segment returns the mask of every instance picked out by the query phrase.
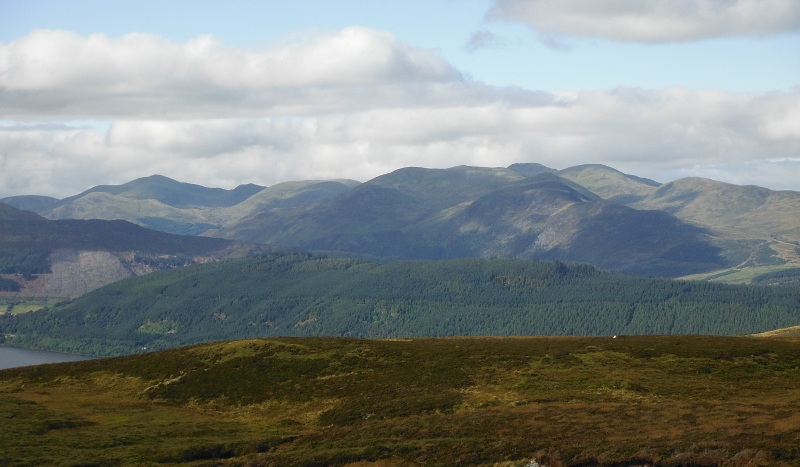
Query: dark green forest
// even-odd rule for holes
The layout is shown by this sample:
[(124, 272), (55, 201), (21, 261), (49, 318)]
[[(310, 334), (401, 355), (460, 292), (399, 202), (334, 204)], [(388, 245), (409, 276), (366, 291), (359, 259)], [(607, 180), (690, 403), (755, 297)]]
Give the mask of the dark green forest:
[(332, 336), (365, 337), (488, 335), (505, 336), (534, 335), (703, 334), (726, 335), (746, 334), (800, 324), (800, 288), (744, 286), (635, 277), (610, 273), (589, 265), (535, 260), (489, 259), (462, 259), (442, 261), (400, 261), (387, 264), (309, 254), (274, 254), (254, 258), (186, 267), (119, 281), (52, 309), (21, 315), (0, 317), (0, 327), (7, 344), (96, 355), (136, 353), (208, 341), (265, 336)]
[(11, 248), (7, 250), (0, 249), (0, 273), (5, 274), (21, 274), (27, 277), (36, 274), (42, 274), (51, 272), (51, 265), (48, 259), (51, 250), (44, 248), (17, 248), (19, 249)]

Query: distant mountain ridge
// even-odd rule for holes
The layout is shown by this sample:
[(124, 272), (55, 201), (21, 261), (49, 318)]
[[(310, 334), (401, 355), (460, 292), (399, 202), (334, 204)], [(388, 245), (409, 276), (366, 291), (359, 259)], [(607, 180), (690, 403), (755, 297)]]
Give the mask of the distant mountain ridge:
[(93, 193), (106, 193), (131, 199), (152, 199), (176, 208), (209, 207), (227, 207), (240, 203), (266, 187), (253, 184), (241, 185), (231, 190), (227, 190), (219, 188), (209, 188), (194, 184), (180, 182), (161, 175), (148, 176), (120, 185), (101, 185), (90, 189), (80, 194), (60, 200), (55, 207), (67, 205), (72, 201)]
[(58, 203), (60, 200), (52, 197), (35, 195), (19, 195), (0, 199), (0, 203), (3, 203), (18, 209), (31, 211), (34, 212), (41, 212), (46, 210)]
[(726, 265), (719, 248), (710, 244), (710, 232), (683, 222), (666, 213), (641, 211), (607, 202), (587, 189), (550, 171), (540, 170), (529, 178), (513, 170), (467, 167), (456, 167), (448, 169), (406, 168), (377, 178), (311, 206), (274, 212), (264, 212), (245, 221), (213, 232), (215, 236), (261, 243), (286, 244), (312, 250), (347, 251), (399, 259), (438, 259), (468, 257), (554, 258), (591, 263), (614, 271), (659, 276), (675, 276), (717, 269)]
[(34, 211), (50, 219), (86, 219), (125, 220), (160, 231), (184, 235), (198, 235), (224, 226), (228, 223), (249, 217), (256, 211), (308, 204), (347, 189), (358, 183), (349, 180), (289, 182), (266, 188), (255, 184), (242, 185), (231, 190), (208, 188), (193, 184), (179, 182), (160, 175), (155, 175), (138, 179), (122, 185), (103, 185), (61, 200), (46, 197), (28, 196), (11, 197), (0, 200), (13, 206)]
[(778, 192), (758, 187), (744, 187), (701, 179), (682, 179), (664, 184), (594, 163), (557, 170), (535, 163), (518, 163), (505, 168), (455, 167), (447, 169), (403, 168), (362, 183), (348, 180), (286, 182), (267, 188), (247, 184), (232, 190), (210, 189), (157, 176), (147, 177), (119, 186), (100, 186), (46, 207), (52, 200), (13, 196), (8, 202), (40, 207), (34, 210), (48, 218), (123, 219), (165, 232), (199, 235), (320, 250), (345, 252), (389, 259), (426, 259), (468, 257), (556, 258), (573, 261), (584, 261), (618, 272), (671, 277), (759, 267), (764, 274), (775, 268), (800, 266), (800, 192)]

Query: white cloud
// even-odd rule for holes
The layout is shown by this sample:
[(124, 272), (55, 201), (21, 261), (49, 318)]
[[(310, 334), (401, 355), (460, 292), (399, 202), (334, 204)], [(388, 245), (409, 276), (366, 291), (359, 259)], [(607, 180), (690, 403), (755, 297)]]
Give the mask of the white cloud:
[(158, 36), (133, 34), (114, 39), (99, 33), (85, 37), (66, 31), (40, 30), (7, 44), (0, 43), (0, 119), (85, 118), (181, 118), (241, 116), (326, 112), (400, 104), (418, 101), (434, 102), (455, 92), (463, 94), (468, 90), (460, 73), (433, 51), (408, 46), (395, 40), (390, 33), (353, 26), (332, 34), (306, 37), (281, 43), (262, 52), (230, 47), (208, 36), (202, 36), (178, 45)]
[(538, 95), (537, 100), (510, 101), (510, 97), (485, 104), (370, 109), (336, 114), (282, 117), (175, 120), (116, 120), (107, 133), (83, 129), (0, 128), (0, 196), (27, 193), (67, 196), (99, 183), (120, 183), (155, 173), (198, 184), (229, 187), (250, 182), (270, 185), (281, 181), (318, 178), (354, 178), (362, 181), (404, 166), (447, 167), (456, 165), (505, 166), (515, 162), (538, 162), (558, 169), (584, 163), (604, 163), (624, 171), (666, 182), (680, 176), (700, 175), (738, 183), (753, 183), (781, 189), (800, 189), (798, 180), (800, 145), (799, 87), (791, 91), (750, 94), (676, 88), (660, 90), (623, 89)]
[(617, 41), (642, 42), (660, 42), (683, 41), (717, 37), (749, 35), (765, 35), (800, 30), (800, 2), (795, 0), (561, 0), (494, 0), (494, 4), (487, 14), (487, 18), (526, 23), (547, 36), (555, 34), (605, 38)]

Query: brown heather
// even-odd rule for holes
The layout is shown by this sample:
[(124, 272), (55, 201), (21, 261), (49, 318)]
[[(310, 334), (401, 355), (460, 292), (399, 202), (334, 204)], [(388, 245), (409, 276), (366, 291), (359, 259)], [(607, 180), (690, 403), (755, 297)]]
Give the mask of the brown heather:
[(470, 338), (366, 340), (319, 338), (253, 340), (216, 343), (136, 356), (0, 371), (0, 465), (17, 466), (60, 465), (314, 466), (481, 465), (612, 466), (734, 466), (800, 465), (800, 340), (768, 338), (683, 336), (620, 336), (616, 338)]

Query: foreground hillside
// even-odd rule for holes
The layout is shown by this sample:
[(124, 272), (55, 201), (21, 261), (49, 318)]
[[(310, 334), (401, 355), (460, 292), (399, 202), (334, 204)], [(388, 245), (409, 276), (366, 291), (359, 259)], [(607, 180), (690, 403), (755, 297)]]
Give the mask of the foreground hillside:
[(800, 324), (800, 288), (790, 287), (733, 286), (703, 282), (688, 282), (617, 275), (586, 265), (534, 260), (495, 260), (401, 261), (387, 264), (307, 254), (274, 254), (266, 256), (181, 268), (117, 282), (53, 309), (13, 316), (0, 316), (0, 332), (9, 345), (100, 355), (132, 353), (216, 340), (269, 336), (339, 336), (366, 337), (488, 335), (736, 334), (747, 334)]
[(674, 336), (625, 337), (611, 338), (467, 338), (404, 340), (280, 339), (228, 342), (128, 357), (0, 371), (0, 464), (11, 466), (54, 465), (321, 466), (480, 465), (525, 466), (533, 460), (547, 466), (798, 466), (800, 431), (800, 340)]

